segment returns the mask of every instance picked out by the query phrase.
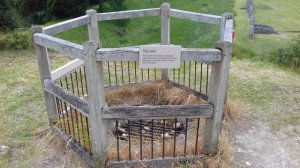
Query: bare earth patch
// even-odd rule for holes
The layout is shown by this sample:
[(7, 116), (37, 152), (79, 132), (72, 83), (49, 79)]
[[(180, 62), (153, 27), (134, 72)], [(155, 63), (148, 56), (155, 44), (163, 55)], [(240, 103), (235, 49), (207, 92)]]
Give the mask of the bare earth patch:
[(275, 132), (271, 130), (270, 126), (266, 124), (260, 123), (255, 125), (251, 125), (245, 126), (244, 123), (240, 123), (235, 127), (231, 133), (232, 137), (232, 148), (234, 152), (234, 156), (238, 167), (244, 168), (249, 167), (253, 167), (257, 168), (261, 167), (266, 168), (298, 168), (300, 165), (300, 126), (287, 126), (280, 130)]

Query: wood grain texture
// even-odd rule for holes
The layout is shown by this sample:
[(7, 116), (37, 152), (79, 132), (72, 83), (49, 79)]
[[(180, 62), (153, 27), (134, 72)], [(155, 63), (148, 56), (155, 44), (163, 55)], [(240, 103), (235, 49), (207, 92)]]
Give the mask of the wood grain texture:
[(48, 26), (47, 25), (44, 29), (44, 33), (48, 35), (55, 35), (62, 32), (84, 25), (88, 24), (90, 21), (88, 16), (86, 15), (84, 16), (83, 16), (69, 20), (55, 24)]
[[(168, 3), (163, 3), (161, 6), (161, 44), (164, 45), (169, 45), (170, 43), (170, 4)], [(162, 69), (162, 79), (164, 80), (168, 80), (169, 78), (169, 70), (167, 69)]]
[[(44, 89), (43, 83), (45, 79), (51, 80), (51, 71), (49, 59), (47, 49), (46, 47), (36, 44), (34, 44), (35, 51), (38, 65), (39, 69), (40, 77), (42, 86)], [(55, 98), (54, 96), (44, 91), (44, 95), (47, 112), (48, 116), (48, 120), (51, 127), (53, 126), (57, 119), (57, 110)], [(37, 34), (42, 34), (43, 32), (43, 27), (41, 26), (33, 26), (32, 28), (33, 36), (35, 36)]]
[(89, 116), (89, 108), (87, 102), (74, 95), (70, 92), (65, 90), (61, 87), (50, 80), (49, 79), (45, 79), (44, 82), (44, 90), (49, 93), (63, 100), (71, 105), (75, 108), (80, 112), (86, 116)]
[(103, 120), (101, 112), (102, 108), (106, 106), (105, 99), (104, 81), (103, 66), (103, 62), (96, 62), (96, 51), (99, 45), (97, 42), (91, 42), (84, 42), (84, 49), (86, 57), (86, 65), (87, 83), (89, 98), (88, 97), (89, 112), (90, 116), (89, 119), (91, 130), (91, 139), (93, 155), (94, 162), (96, 167), (103, 167), (107, 159), (106, 155), (107, 141), (107, 132), (108, 128), (107, 125), (107, 121)]
[(134, 18), (141, 17), (152, 16), (156, 16), (160, 15), (160, 8), (151, 8), (149, 9), (134, 10), (126, 11), (111, 12), (105, 13), (98, 13), (97, 16), (97, 20), (100, 21), (112, 20), (123, 19)]
[(180, 117), (187, 118), (207, 117), (211, 117), (212, 115), (213, 110), (213, 106), (209, 104), (203, 104), (199, 105), (174, 105), (152, 106), (131, 106), (109, 107), (105, 107), (102, 111), (102, 117), (105, 119), (114, 119), (112, 120), (119, 119), (126, 119), (124, 120), (131, 119), (172, 119)]
[(51, 76), (53, 81), (55, 81), (68, 74), (79, 68), (84, 65), (85, 62), (79, 59), (76, 59), (62, 66), (51, 72)]
[(205, 14), (193, 12), (186, 11), (174, 9), (171, 9), (170, 12), (170, 16), (173, 17), (181, 19), (191, 20), (194, 21), (206, 23), (218, 25), (221, 23), (221, 18), (220, 16)]
[[(97, 52), (97, 61), (138, 61), (139, 59), (139, 48), (137, 47), (127, 47), (125, 48), (108, 48), (98, 49)], [(182, 48), (181, 55), (181, 61), (196, 61), (210, 64), (211, 63), (215, 61), (221, 61), (222, 57), (222, 52), (218, 49), (200, 49), (186, 48)]]
[(76, 59), (77, 58), (84, 60), (85, 58), (83, 55), (83, 46), (78, 44), (74, 43), (64, 40), (57, 38), (45, 34), (39, 33), (37, 33), (33, 35), (34, 39), (34, 43), (45, 47), (68, 55), (72, 58)]
[(215, 62), (212, 64), (212, 68), (210, 86), (208, 99), (208, 103), (211, 103), (214, 107), (213, 118), (207, 118), (205, 124), (204, 151), (209, 154), (213, 154), (217, 152), (217, 148), (219, 140), (219, 135), (221, 127), (222, 122), (223, 110), (225, 99), (229, 74), (230, 63), (232, 56), (232, 43), (223, 41), (218, 42), (216, 47), (222, 50), (224, 56), (221, 62)]
[(162, 159), (158, 159), (140, 160), (125, 161), (115, 162), (111, 162), (107, 164), (108, 167), (113, 168), (128, 167), (133, 168), (148, 167), (159, 168), (157, 167), (163, 168), (172, 167), (174, 163), (183, 162), (191, 162), (199, 160), (203, 158), (205, 156), (203, 155), (200, 155), (196, 156), (192, 156), (194, 157), (189, 156), (185, 157), (178, 157), (174, 158), (170, 157), (166, 157)]

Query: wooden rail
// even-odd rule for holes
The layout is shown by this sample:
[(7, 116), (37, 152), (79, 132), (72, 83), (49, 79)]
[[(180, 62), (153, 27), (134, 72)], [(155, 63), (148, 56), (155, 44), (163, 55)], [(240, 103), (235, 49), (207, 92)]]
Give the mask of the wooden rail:
[(78, 58), (83, 60), (85, 59), (83, 51), (83, 46), (78, 44), (74, 43), (64, 40), (57, 38), (41, 33), (36, 33), (33, 35), (34, 41), (34, 43), (45, 47), (68, 55), (72, 58)]
[(156, 16), (160, 15), (160, 8), (152, 8), (150, 9), (133, 10), (127, 11), (110, 12), (108, 13), (98, 13), (97, 16), (97, 20), (100, 21), (114, 20), (121, 19), (135, 18), (140, 17), (152, 16)]
[(55, 81), (68, 74), (72, 72), (78, 68), (84, 65), (85, 62), (79, 59), (76, 59), (74, 60), (51, 72), (51, 76), (53, 81)]
[(203, 155), (198, 155), (200, 156), (188, 157), (167, 157), (162, 159), (158, 159), (140, 160), (125, 161), (113, 162), (109, 162), (107, 166), (111, 168), (130, 167), (172, 167), (173, 162), (174, 163), (181, 162), (187, 162), (187, 161), (191, 162), (202, 159), (205, 156)]
[(47, 25), (44, 29), (44, 33), (48, 35), (55, 35), (62, 32), (69, 30), (73, 28), (79, 27), (79, 26), (88, 24), (90, 21), (89, 17), (86, 15), (84, 16), (83, 16), (69, 20), (55, 24), (48, 26)]
[(171, 9), (170, 12), (170, 16), (173, 17), (183, 19), (194, 21), (206, 23), (218, 25), (220, 25), (221, 21), (221, 17), (220, 16), (205, 14), (193, 12), (186, 11), (174, 9)]
[(213, 106), (209, 104), (204, 104), (200, 105), (174, 105), (152, 106), (135, 106), (109, 107), (105, 107), (102, 111), (102, 118), (107, 119), (114, 119), (112, 120), (120, 119), (124, 120), (135, 119), (172, 119), (180, 117), (189, 118), (207, 117), (211, 117), (213, 113)]
[[(98, 49), (97, 52), (97, 61), (138, 61), (139, 59), (139, 48), (131, 47), (127, 47), (125, 48), (108, 48)], [(211, 63), (215, 61), (221, 61), (222, 57), (222, 53), (220, 50), (216, 49), (201, 49), (183, 48), (181, 54), (181, 61), (197, 61), (207, 63)]]
[(49, 93), (61, 99), (75, 107), (80, 112), (87, 116), (89, 116), (89, 108), (87, 102), (75, 96), (71, 93), (65, 90), (61, 87), (50, 80), (48, 79), (47, 78), (44, 82), (44, 90)]

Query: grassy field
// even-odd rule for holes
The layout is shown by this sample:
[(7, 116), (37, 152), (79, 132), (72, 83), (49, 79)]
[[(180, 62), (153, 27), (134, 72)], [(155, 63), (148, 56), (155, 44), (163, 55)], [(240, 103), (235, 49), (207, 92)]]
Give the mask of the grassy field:
[[(250, 42), (247, 38), (247, 16), (243, 9), (245, 1), (239, 0), (225, 0), (221, 2), (217, 0), (208, 1), (200, 0), (190, 0), (186, 1), (174, 0), (170, 4), (174, 8), (220, 15), (226, 11), (234, 11), (236, 23), (235, 56), (232, 66), (229, 87), (229, 100), (249, 108), (252, 118), (270, 122), (275, 130), (288, 124), (300, 124), (300, 116), (297, 111), (300, 100), (300, 75), (287, 69), (283, 69), (273, 64), (266, 62), (264, 58), (268, 56), (270, 52), (289, 44), (290, 39), (294, 38), (298, 34), (283, 33), (279, 35), (256, 35), (255, 40)], [(0, 158), (0, 167), (51, 167), (50, 163), (57, 163), (56, 167), (75, 167), (79, 165), (84, 165), (75, 155), (65, 150), (64, 146), (54, 139), (47, 125), (47, 118), (45, 110), (36, 61), (33, 51), (7, 52), (0, 51), (0, 58), (0, 133), (0, 144), (8, 145), (11, 149), (8, 154)], [(111, 47), (156, 43), (160, 42), (159, 18), (150, 17), (146, 19), (132, 19), (124, 31), (128, 32), (122, 36), (118, 35), (123, 29), (110, 22), (99, 23), (104, 46)], [(299, 1), (289, 0), (283, 4), (281, 0), (256, 0), (256, 22), (271, 25), (278, 31), (293, 30), (300, 27), (299, 14), (296, 8), (300, 5)], [(219, 36), (218, 27), (175, 19), (171, 19), (171, 40), (173, 44), (180, 44), (184, 47), (213, 47)], [(82, 27), (60, 34), (58, 37), (81, 43), (87, 40), (87, 34), (86, 27)], [(129, 9), (136, 9), (150, 7), (159, 7), (162, 1), (134, 0), (129, 0), (125, 2)], [(65, 62), (64, 58), (57, 56), (52, 61), (53, 68)], [(251, 58), (255, 58), (241, 60), (235, 58)]]
[[(99, 23), (100, 33), (104, 47), (110, 47), (131, 46), (143, 44), (147, 44), (160, 43), (160, 17), (148, 17), (142, 18), (130, 19), (130, 20), (125, 30), (110, 21), (101, 22)], [(204, 24), (176, 19), (171, 19), (171, 43), (175, 44), (179, 44), (185, 47), (214, 47), (215, 42), (219, 39), (219, 27), (217, 26)], [(233, 0), (226, 0), (221, 2), (218, 0), (207, 1), (203, 0), (191, 0), (185, 1), (175, 0), (170, 2), (172, 8), (219, 15), (225, 12), (232, 12), (233, 6)], [(60, 34), (59, 33), (58, 37), (80, 43), (88, 40), (87, 36), (86, 25)], [(155, 0), (151, 1), (145, 0), (129, 0), (125, 2), (128, 9), (139, 9), (155, 7), (160, 7), (162, 0)]]
[[(235, 28), (236, 33), (235, 46), (235, 56), (239, 58), (253, 58), (257, 60), (267, 60), (270, 55), (270, 52), (274, 52), (279, 48), (285, 47), (289, 45), (291, 41), (290, 40), (299, 36), (299, 33), (286, 33), (282, 32), (278, 35), (263, 35), (255, 34), (255, 40), (250, 40), (247, 38), (248, 24), (248, 19), (246, 11), (244, 8), (245, 6), (245, 1), (240, 0), (236, 0), (235, 3), (234, 10), (236, 15), (235, 18), (236, 27)], [(299, 31), (300, 23), (299, 19), (300, 15), (297, 8), (300, 4), (300, 1), (295, 1), (291, 0), (285, 1), (277, 0), (255, 0), (255, 23), (265, 24), (273, 27), (277, 31)]]

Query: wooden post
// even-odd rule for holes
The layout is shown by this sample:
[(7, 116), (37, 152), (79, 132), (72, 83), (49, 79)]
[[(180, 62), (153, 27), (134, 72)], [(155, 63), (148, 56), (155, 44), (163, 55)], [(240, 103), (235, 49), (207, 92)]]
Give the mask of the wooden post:
[[(231, 13), (223, 13), (222, 15), (220, 29), (220, 41), (224, 41), (225, 37), (225, 35), (226, 31), (225, 33), (226, 21), (229, 19), (233, 19), (233, 14)], [(227, 102), (228, 97), (227, 90), (226, 88), (225, 99), (224, 104), (228, 103)]]
[(218, 62), (213, 62), (212, 67), (210, 86), (208, 98), (208, 102), (214, 106), (214, 110), (213, 117), (206, 119), (205, 127), (205, 131), (204, 148), (205, 152), (209, 154), (213, 154), (217, 152), (220, 131), (222, 122), (223, 110), (228, 79), (229, 75), (230, 63), (232, 56), (232, 43), (223, 41), (218, 42), (216, 48), (221, 49), (223, 53), (222, 61)]
[[(47, 79), (51, 80), (51, 72), (48, 54), (47, 49), (46, 47), (36, 44), (34, 44), (35, 51), (40, 74), (41, 82), (44, 94), (45, 101), (47, 113), (48, 113), (48, 117), (49, 123), (51, 127), (57, 122), (57, 109), (56, 104), (55, 97), (49, 93), (45, 91), (44, 90), (44, 80)], [(43, 27), (39, 25), (35, 26), (33, 26), (32, 29), (33, 34), (36, 33), (43, 33)]]
[(98, 24), (97, 17), (97, 11), (95, 10), (87, 10), (86, 13), (90, 18), (90, 23), (88, 25), (88, 29), (89, 41), (93, 41), (98, 43), (99, 45), (99, 47), (101, 47), (101, 43), (100, 40)]
[(89, 115), (90, 113), (89, 119), (91, 130), (91, 136), (93, 156), (95, 167), (104, 167), (107, 159), (106, 155), (107, 145), (107, 121), (103, 120), (101, 115), (101, 111), (106, 105), (105, 100), (104, 83), (103, 66), (103, 62), (97, 62), (96, 57), (96, 53), (97, 49), (101, 46), (99, 38), (99, 32), (98, 27), (97, 14), (95, 10), (89, 10), (85, 13), (90, 16), (90, 23), (88, 24), (89, 38), (91, 41), (84, 43), (83, 47), (86, 59), (87, 80), (88, 94), (89, 99), (88, 103), (89, 107)]
[[(170, 43), (170, 15), (169, 17), (170, 9), (170, 4), (168, 3), (163, 3), (161, 6), (161, 44), (164, 45), (169, 45)], [(167, 69), (162, 69), (162, 79), (167, 80), (169, 79), (169, 70)]]

